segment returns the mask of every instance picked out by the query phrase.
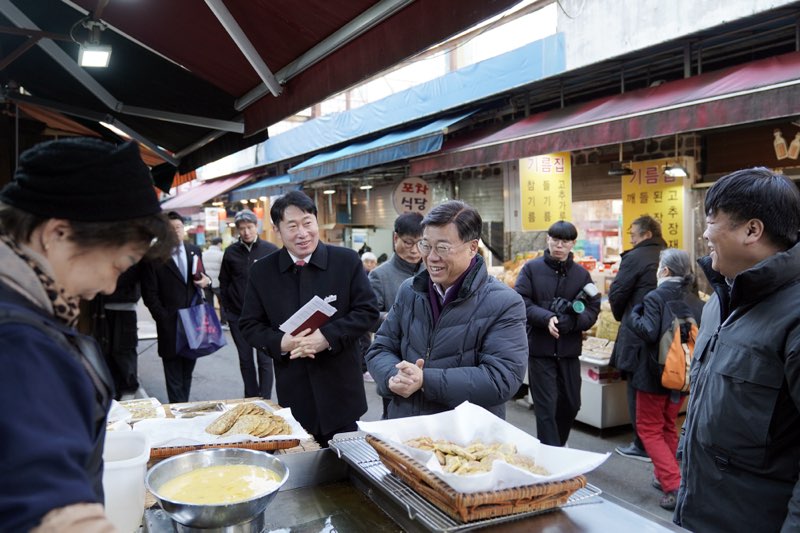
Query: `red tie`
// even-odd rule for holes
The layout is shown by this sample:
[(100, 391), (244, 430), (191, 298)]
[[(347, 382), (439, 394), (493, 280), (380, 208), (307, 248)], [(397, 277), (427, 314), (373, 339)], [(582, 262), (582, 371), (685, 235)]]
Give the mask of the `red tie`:
[(303, 260), (299, 260), (295, 262), (296, 266), (301, 267), (305, 265), (307, 263)]

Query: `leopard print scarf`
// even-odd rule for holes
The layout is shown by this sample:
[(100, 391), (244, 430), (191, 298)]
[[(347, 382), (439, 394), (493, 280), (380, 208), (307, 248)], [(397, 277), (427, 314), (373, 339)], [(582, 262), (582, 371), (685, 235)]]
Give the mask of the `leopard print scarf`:
[(70, 327), (76, 327), (79, 312), (79, 297), (68, 297), (63, 288), (58, 287), (54, 279), (46, 273), (38, 263), (30, 257), (7, 235), (0, 233), (0, 240), (23, 261), (29, 266), (36, 275), (52, 305), (54, 316), (65, 324)]

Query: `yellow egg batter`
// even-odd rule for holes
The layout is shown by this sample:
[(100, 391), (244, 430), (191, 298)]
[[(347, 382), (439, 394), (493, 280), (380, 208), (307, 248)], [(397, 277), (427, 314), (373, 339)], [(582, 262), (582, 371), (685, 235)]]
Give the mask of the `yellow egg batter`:
[(194, 504), (225, 504), (250, 499), (258, 495), (269, 492), (278, 486), (280, 479), (276, 473), (263, 467), (251, 465), (223, 465), (200, 468), (173, 478), (162, 485), (158, 491), (161, 496), (170, 500)]

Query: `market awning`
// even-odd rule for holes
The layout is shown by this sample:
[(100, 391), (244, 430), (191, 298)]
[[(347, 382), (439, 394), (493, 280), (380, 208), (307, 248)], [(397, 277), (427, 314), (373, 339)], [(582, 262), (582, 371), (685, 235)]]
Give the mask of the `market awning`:
[(568, 151), (682, 133), (763, 121), (800, 114), (800, 51), (783, 55), (628, 93), (613, 96), (557, 110), (540, 113), (521, 120), (495, 133), (487, 133), (484, 137), (467, 144), (460, 140), (445, 145), (440, 153), (411, 161), (411, 175), (421, 175), (512, 160), (559, 151)]
[(440, 150), (444, 137), (450, 127), (472, 114), (471, 112), (453, 117), (436, 120), (423, 126), (389, 133), (371, 141), (355, 143), (334, 151), (323, 153), (313, 157), (289, 170), (293, 182), (298, 183), (385, 164), (431, 153)]
[(195, 211), (205, 203), (218, 196), (224, 194), (251, 177), (251, 172), (243, 175), (209, 181), (195, 187), (184, 193), (177, 195), (161, 204), (162, 211), (176, 211), (182, 214), (187, 214), (188, 211)]
[[(185, 172), (267, 139), (267, 127), (362, 81), (515, 5), (519, 0), (330, 0), (276, 1), (171, 0), (167, 1), (31, 0), (0, 0), (0, 48), (4, 51), (3, 80), (25, 88), (25, 93), (5, 95), (14, 102), (35, 103), (66, 114), (114, 124)], [(101, 44), (113, 46), (108, 69), (83, 69), (77, 65), (78, 42), (89, 39), (85, 24), (99, 18)]]
[(289, 175), (283, 175), (281, 176), (269, 177), (244, 186), (231, 191), (229, 195), (229, 201), (234, 202), (278, 194), (282, 194), (291, 190), (295, 190), (299, 187), (291, 184), (291, 179)]

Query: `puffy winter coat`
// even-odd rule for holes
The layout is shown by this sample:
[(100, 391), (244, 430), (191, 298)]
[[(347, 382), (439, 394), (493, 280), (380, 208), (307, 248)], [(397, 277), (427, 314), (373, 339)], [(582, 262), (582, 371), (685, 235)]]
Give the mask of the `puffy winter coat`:
[[(528, 328), (529, 352), (530, 357), (579, 357), (582, 349), (582, 332), (588, 330), (596, 322), (600, 307), (600, 299), (588, 301), (585, 309), (581, 314), (565, 313), (558, 315), (551, 310), (551, 305), (556, 296), (572, 302), (581, 291), (584, 286), (592, 281), (588, 271), (580, 265), (574, 263), (571, 252), (566, 261), (558, 261), (546, 251), (545, 256), (527, 262), (520, 272), (514, 288), (522, 297), (525, 302)], [(558, 316), (559, 339), (555, 339), (549, 332), (548, 323), (553, 316)]]
[(686, 422), (681, 484), (675, 514), (675, 522), (692, 531), (705, 532), (800, 531), (800, 338), (800, 248), (800, 243), (786, 252), (779, 253), (738, 274), (729, 288), (724, 278), (710, 269), (710, 257), (700, 261), (716, 293), (705, 306), (691, 370), (692, 389)]
[[(466, 276), (457, 297), (442, 309), (438, 322), (434, 325), (428, 289), (429, 273), (425, 270), (402, 284), (394, 304), (380, 328), (366, 357), (369, 370), (375, 380), (379, 394), (392, 400), (388, 409), (389, 418), (395, 418), (436, 413), (451, 409), (465, 401), (479, 405), (504, 418), (505, 404), (519, 388), (525, 373), (528, 352), (525, 329), (525, 309), (521, 296), (488, 274), (483, 260), (478, 255), (478, 260)], [(394, 366), (403, 359), (412, 363), (421, 358), (425, 360), (422, 388), (407, 399), (396, 395), (388, 389), (388, 380), (399, 371)]]
[(238, 320), (242, 311), (249, 271), (254, 262), (278, 250), (277, 246), (268, 241), (257, 239), (250, 247), (239, 241), (227, 247), (224, 253), (219, 276), (221, 301), (229, 319)]
[(625, 319), (634, 307), (642, 302), (646, 294), (657, 287), (656, 273), (661, 250), (666, 249), (666, 242), (660, 237), (643, 240), (632, 249), (623, 253), (618, 273), (611, 285), (608, 297), (614, 318), (622, 323), (620, 327), (610, 362), (612, 366), (622, 370), (634, 372), (638, 363), (638, 354), (644, 342), (625, 325)]
[[(625, 320), (626, 325), (646, 343), (641, 346), (636, 369), (629, 378), (632, 387), (640, 391), (657, 394), (669, 394), (671, 391), (661, 385), (662, 366), (658, 364), (659, 348), (659, 343), (664, 326), (663, 318), (667, 310), (667, 301), (682, 300), (687, 304), (687, 309), (694, 312), (690, 305), (689, 294), (684, 284), (677, 281), (665, 281), (655, 289), (646, 295), (642, 305), (635, 307)], [(698, 313), (692, 317), (701, 325), (701, 317)]]

